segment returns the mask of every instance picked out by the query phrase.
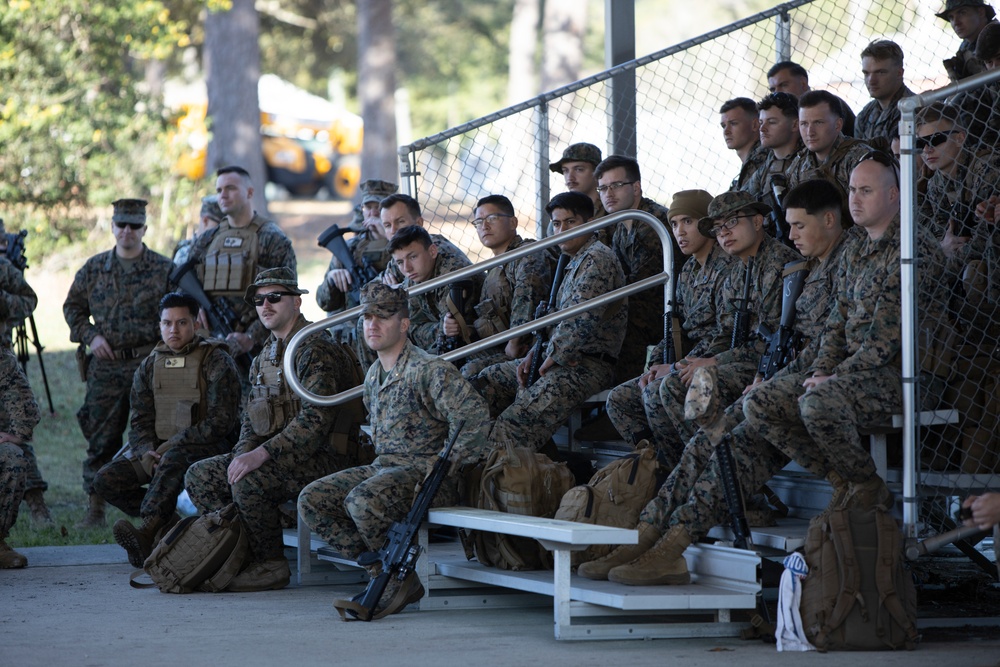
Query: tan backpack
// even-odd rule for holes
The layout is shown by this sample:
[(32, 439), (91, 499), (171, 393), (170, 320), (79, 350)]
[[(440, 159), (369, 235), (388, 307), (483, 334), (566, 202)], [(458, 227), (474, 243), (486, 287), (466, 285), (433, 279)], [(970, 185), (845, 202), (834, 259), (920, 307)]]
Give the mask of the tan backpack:
[[(645, 505), (656, 495), (664, 475), (654, 448), (646, 447), (613, 461), (597, 472), (587, 484), (574, 487), (563, 496), (554, 518), (564, 520), (615, 527), (634, 528)], [(572, 552), (572, 566), (602, 557), (613, 549), (615, 545), (594, 545), (582, 551)]]
[[(556, 463), (543, 454), (526, 447), (508, 447), (492, 450), (483, 467), (477, 508), (522, 515), (551, 518), (558, 508), (561, 497), (573, 486), (574, 478), (565, 463)], [(484, 565), (511, 570), (526, 570), (552, 568), (551, 554), (534, 539), (478, 531), (462, 535), (467, 555), (470, 559), (474, 557)]]

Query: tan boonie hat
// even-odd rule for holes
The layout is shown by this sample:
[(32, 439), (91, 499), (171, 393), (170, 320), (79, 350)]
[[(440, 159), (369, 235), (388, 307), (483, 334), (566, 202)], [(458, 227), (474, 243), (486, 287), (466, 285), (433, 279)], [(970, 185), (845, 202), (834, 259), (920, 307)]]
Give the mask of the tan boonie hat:
[(362, 287), (360, 295), (360, 303), (362, 310), (362, 315), (371, 314), (379, 317), (386, 318), (402, 311), (408, 312), (408, 298), (405, 290), (388, 286), (380, 280), (376, 279), (369, 282)]
[(730, 191), (719, 195), (712, 199), (708, 207), (707, 215), (699, 220), (698, 229), (704, 236), (712, 238), (716, 236), (713, 229), (716, 220), (723, 220), (741, 212), (747, 211), (754, 214), (768, 215), (771, 211), (771, 207), (756, 200), (749, 192), (741, 191)]
[(297, 278), (295, 272), (289, 268), (285, 267), (278, 267), (264, 270), (258, 273), (255, 280), (246, 290), (244, 300), (247, 304), (254, 306), (253, 298), (258, 288), (266, 286), (282, 286), (286, 288), (288, 292), (296, 295), (309, 294), (308, 290), (300, 289), (297, 284)]
[(362, 196), (361, 202), (362, 206), (370, 202), (379, 202), (386, 197), (398, 191), (398, 184), (376, 179), (369, 179), (360, 184), (360, 189)]
[(218, 201), (218, 196), (214, 194), (202, 198), (202, 204), (200, 212), (200, 215), (204, 217), (208, 217), (220, 222), (224, 220), (226, 216), (222, 211)]
[(961, 7), (986, 7), (986, 19), (991, 20), (995, 17), (996, 13), (992, 6), (988, 5), (982, 0), (947, 0), (945, 6), (940, 12), (936, 13), (936, 16), (946, 21), (950, 21), (949, 16), (950, 12)]
[(586, 162), (590, 163), (596, 167), (602, 160), (602, 151), (596, 146), (589, 143), (577, 143), (569, 146), (564, 150), (560, 160), (549, 165), (552, 172), (561, 173), (563, 165), (567, 162)]
[(148, 201), (141, 199), (120, 199), (112, 202), (114, 208), (112, 218), (112, 222), (119, 223), (146, 224), (146, 215), (145, 211)]
[(670, 220), (675, 216), (682, 215), (691, 217), (695, 220), (699, 220), (707, 215), (708, 208), (713, 198), (711, 194), (703, 190), (686, 190), (675, 193), (672, 201), (668, 209), (667, 219)]

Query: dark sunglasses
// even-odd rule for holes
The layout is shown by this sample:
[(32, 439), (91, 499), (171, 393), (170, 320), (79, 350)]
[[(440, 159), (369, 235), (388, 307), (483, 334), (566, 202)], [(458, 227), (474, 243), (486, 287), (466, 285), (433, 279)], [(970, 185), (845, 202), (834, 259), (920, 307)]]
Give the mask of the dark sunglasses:
[(927, 146), (935, 147), (939, 146), (948, 140), (949, 136), (956, 131), (954, 130), (948, 130), (934, 133), (925, 137), (915, 137), (915, 146), (917, 150), (924, 150)]
[(892, 170), (898, 188), (900, 184), (900, 177), (898, 164), (893, 156), (880, 150), (873, 150), (862, 157), (858, 162), (859, 164), (865, 161), (872, 160)]
[(146, 225), (143, 223), (133, 223), (119, 222), (115, 222), (114, 225), (119, 229), (123, 229), (127, 227), (134, 231), (137, 231), (143, 228)]
[(265, 300), (271, 304), (275, 304), (281, 301), (284, 296), (295, 296), (288, 292), (273, 292), (260, 295), (254, 295), (252, 298), (254, 305), (258, 307), (264, 305)]

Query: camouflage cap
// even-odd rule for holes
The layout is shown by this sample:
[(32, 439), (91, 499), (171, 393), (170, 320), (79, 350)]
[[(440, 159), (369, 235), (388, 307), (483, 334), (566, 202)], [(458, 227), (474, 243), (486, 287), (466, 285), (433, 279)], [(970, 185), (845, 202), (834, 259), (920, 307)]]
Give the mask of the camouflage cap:
[(253, 307), (253, 298), (258, 288), (272, 285), (285, 287), (291, 293), (296, 295), (309, 294), (308, 290), (300, 289), (297, 284), (297, 278), (295, 272), (291, 269), (287, 267), (278, 267), (264, 270), (258, 273), (254, 282), (245, 291), (244, 301)]
[(113, 209), (112, 222), (119, 223), (145, 224), (146, 220), (146, 208), (148, 201), (141, 199), (120, 199), (112, 202)]
[(560, 160), (549, 165), (552, 172), (561, 173), (564, 163), (577, 161), (590, 163), (596, 167), (602, 160), (602, 151), (596, 146), (589, 143), (578, 143), (569, 145), (564, 151)]
[(713, 198), (711, 194), (703, 190), (686, 190), (675, 193), (672, 201), (668, 209), (667, 220), (679, 215), (684, 215), (699, 220), (707, 215), (708, 208)]
[(222, 211), (218, 201), (218, 196), (214, 194), (202, 198), (202, 203), (200, 212), (200, 216), (207, 217), (220, 222), (225, 219), (226, 215)]
[(988, 5), (982, 0), (946, 0), (945, 6), (940, 12), (936, 13), (936, 16), (946, 21), (950, 21), (949, 16), (950, 12), (961, 7), (986, 7), (986, 20), (991, 20), (995, 17), (996, 13), (992, 6)]
[(362, 194), (361, 205), (371, 202), (379, 202), (386, 197), (398, 191), (398, 184), (376, 179), (369, 179), (361, 183), (360, 188)]
[(707, 215), (699, 220), (699, 231), (706, 237), (715, 238), (714, 227), (715, 221), (725, 219), (744, 211), (748, 211), (755, 214), (768, 215), (771, 211), (771, 207), (755, 200), (751, 193), (743, 191), (730, 191), (714, 197), (708, 207)]
[(352, 218), (348, 226), (349, 229), (355, 232), (360, 232), (365, 229), (364, 222), (364, 212), (361, 204), (354, 206)]
[(362, 310), (362, 314), (372, 314), (378, 317), (386, 318), (400, 312), (408, 313), (408, 299), (406, 291), (400, 288), (391, 287), (380, 280), (376, 279), (369, 282), (362, 287), (360, 295), (360, 303)]
[(982, 29), (976, 43), (975, 52), (975, 56), (980, 60), (995, 59), (1000, 52), (1000, 24), (991, 21)]

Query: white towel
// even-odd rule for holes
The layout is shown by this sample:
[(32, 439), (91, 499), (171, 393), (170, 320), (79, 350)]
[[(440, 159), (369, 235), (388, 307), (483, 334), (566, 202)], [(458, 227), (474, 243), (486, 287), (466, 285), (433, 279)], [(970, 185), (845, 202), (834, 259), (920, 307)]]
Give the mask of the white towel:
[(776, 629), (777, 651), (807, 651), (816, 650), (805, 635), (800, 612), (802, 590), (801, 581), (808, 573), (808, 567), (800, 553), (794, 552), (782, 561), (785, 568), (780, 581)]

